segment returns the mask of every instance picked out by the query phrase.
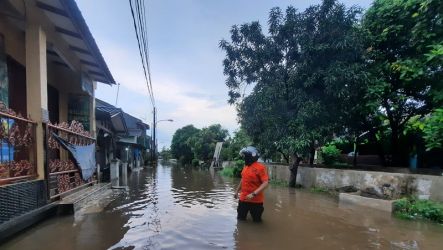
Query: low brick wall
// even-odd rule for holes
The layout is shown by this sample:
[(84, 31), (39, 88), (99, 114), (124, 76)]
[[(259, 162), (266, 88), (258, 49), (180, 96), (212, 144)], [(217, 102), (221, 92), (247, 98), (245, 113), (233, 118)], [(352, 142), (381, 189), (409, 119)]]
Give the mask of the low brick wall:
[[(392, 173), (372, 171), (348, 170), (321, 168), (301, 167), (298, 168), (297, 183), (307, 188), (316, 187), (323, 187), (329, 189), (334, 189), (346, 186), (353, 186), (360, 190), (364, 190), (368, 188), (372, 188), (378, 192), (383, 193), (383, 188), (389, 186), (393, 191), (393, 197), (397, 198), (404, 195), (413, 195), (423, 199), (430, 199), (443, 202), (443, 176), (437, 176), (401, 173)], [(271, 164), (266, 164), (271, 181), (272, 180), (281, 181), (289, 181), (290, 172), (287, 165)], [(230, 164), (224, 164), (228, 168)]]

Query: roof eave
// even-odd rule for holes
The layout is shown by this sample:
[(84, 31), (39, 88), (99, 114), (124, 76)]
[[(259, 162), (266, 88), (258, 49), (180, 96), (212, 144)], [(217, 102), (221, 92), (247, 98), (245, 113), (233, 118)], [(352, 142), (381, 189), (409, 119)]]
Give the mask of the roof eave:
[(81, 33), (85, 42), (89, 48), (91, 52), (100, 64), (100, 67), (106, 75), (107, 82), (102, 82), (111, 85), (116, 84), (114, 79), (100, 51), (91, 32), (84, 19), (79, 8), (74, 0), (68, 0), (64, 1), (59, 1), (64, 7), (67, 11), (72, 19), (73, 22)]

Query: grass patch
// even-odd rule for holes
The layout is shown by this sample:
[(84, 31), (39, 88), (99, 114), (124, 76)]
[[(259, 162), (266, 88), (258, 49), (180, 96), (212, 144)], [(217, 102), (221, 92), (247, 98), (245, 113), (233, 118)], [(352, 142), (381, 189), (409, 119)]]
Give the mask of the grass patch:
[(220, 173), (221, 173), (221, 175), (228, 177), (234, 177), (234, 168), (229, 167), (225, 167)]
[(403, 198), (394, 202), (394, 214), (399, 218), (412, 220), (421, 219), (428, 220), (442, 224), (443, 224), (443, 204), (441, 203), (428, 200), (422, 200), (415, 198)]
[(329, 190), (323, 187), (312, 187), (310, 190), (310, 192), (317, 193), (329, 193)]
[(237, 178), (241, 178), (241, 174), (242, 168), (234, 167), (226, 167), (220, 172), (221, 174), (222, 175), (228, 177)]

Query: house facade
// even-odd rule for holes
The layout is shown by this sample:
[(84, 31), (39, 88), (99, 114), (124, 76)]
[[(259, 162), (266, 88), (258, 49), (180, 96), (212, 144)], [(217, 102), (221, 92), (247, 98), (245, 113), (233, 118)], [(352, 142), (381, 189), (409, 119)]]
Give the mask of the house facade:
[(0, 224), (56, 200), (63, 195), (95, 182), (94, 177), (85, 179), (82, 170), (78, 165), (78, 158), (86, 155), (71, 155), (61, 141), (75, 147), (93, 148), (96, 142), (95, 91), (97, 83), (114, 84), (115, 82), (83, 17), (74, 0), (2, 0), (0, 4), (0, 173)]

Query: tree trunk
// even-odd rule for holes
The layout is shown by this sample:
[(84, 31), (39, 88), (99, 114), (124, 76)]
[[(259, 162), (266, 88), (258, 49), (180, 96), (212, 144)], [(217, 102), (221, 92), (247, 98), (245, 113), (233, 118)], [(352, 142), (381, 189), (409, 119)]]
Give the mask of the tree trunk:
[(380, 162), (383, 167), (385, 167), (387, 166), (385, 156), (385, 154), (382, 143), (381, 141), (377, 140), (376, 136), (376, 132), (374, 131), (375, 132), (371, 132), (370, 137), (371, 135), (371, 140), (375, 142), (377, 151), (377, 154), (379, 158)]
[(282, 152), (284, 151), (278, 150), (278, 152), (280, 152), (284, 158), (287, 164), (288, 163), (289, 164), (290, 163), (289, 160), (289, 156), (284, 153)]
[(391, 165), (396, 167), (400, 166), (401, 160), (400, 161), (399, 146), (399, 131), (397, 126), (391, 126), (391, 155), (392, 161)]

